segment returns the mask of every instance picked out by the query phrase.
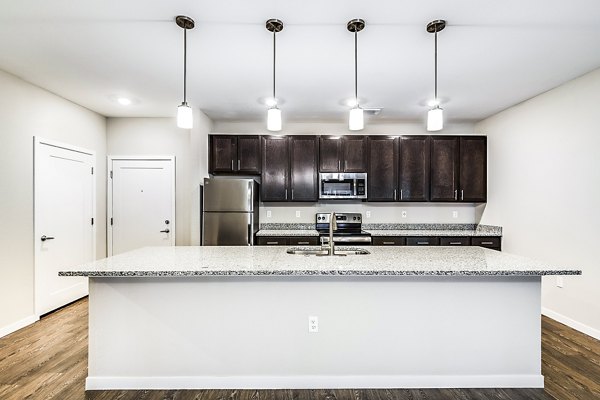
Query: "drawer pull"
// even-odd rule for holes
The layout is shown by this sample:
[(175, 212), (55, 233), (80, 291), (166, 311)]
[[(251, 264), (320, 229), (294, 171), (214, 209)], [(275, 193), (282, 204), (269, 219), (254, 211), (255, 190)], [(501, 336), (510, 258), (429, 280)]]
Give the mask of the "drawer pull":
[(453, 245), (460, 245), (463, 243), (461, 242), (451, 242), (448, 244)]
[(277, 245), (280, 243), (277, 241), (267, 241), (267, 245)]
[(418, 241), (417, 244), (418, 245), (427, 245), (430, 243), (426, 241), (424, 242)]
[(384, 241), (383, 244), (386, 245), (394, 245), (395, 243), (396, 242)]
[(307, 245), (310, 243), (307, 241), (301, 241), (297, 243), (300, 245)]
[(487, 241), (485, 242), (481, 242), (482, 245), (491, 245), (495, 244), (491, 241)]

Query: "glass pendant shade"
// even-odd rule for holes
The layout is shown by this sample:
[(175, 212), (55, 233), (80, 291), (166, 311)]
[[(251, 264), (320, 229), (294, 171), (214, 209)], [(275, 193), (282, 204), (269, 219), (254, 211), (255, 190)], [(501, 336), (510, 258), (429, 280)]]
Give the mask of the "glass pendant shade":
[(363, 109), (357, 106), (357, 107), (353, 108), (350, 110), (349, 119), (349, 130), (355, 131), (358, 130), (362, 130), (364, 127), (364, 120)]
[(437, 106), (432, 109), (428, 111), (427, 120), (427, 131), (438, 131), (443, 129), (443, 109)]
[(276, 107), (275, 107), (268, 109), (267, 122), (267, 129), (270, 131), (279, 131), (282, 129), (281, 110)]
[(185, 103), (185, 102), (178, 106), (177, 117), (177, 127), (185, 129), (193, 129), (193, 115), (192, 108)]

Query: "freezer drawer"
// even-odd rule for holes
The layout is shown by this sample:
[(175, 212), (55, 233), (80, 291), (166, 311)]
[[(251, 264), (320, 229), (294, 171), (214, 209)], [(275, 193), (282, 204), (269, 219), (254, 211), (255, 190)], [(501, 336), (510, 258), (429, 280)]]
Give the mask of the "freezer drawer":
[(253, 236), (254, 232), (253, 225), (253, 213), (237, 213), (233, 212), (223, 213), (218, 213), (204, 212), (204, 219), (203, 245), (208, 246), (234, 246), (253, 245)]

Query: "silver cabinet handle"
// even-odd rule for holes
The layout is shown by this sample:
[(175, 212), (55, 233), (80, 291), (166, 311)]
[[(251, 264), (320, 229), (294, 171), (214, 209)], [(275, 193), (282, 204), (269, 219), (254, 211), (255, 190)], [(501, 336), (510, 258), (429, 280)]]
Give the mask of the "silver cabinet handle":
[(56, 238), (52, 237), (51, 237), (44, 235), (40, 237), (41, 241), (52, 240)]
[(310, 243), (306, 241), (301, 241), (297, 243), (300, 245), (307, 245)]
[(461, 242), (451, 242), (448, 244), (453, 245), (460, 245), (463, 243)]
[(430, 243), (428, 242), (417, 242), (417, 245), (427, 245)]
[(285, 198), (287, 201), (288, 197), (288, 191), (289, 190), (285, 189)]
[(338, 160), (338, 173), (341, 169), (341, 160)]
[(238, 172), (241, 168), (240, 166), (241, 164), (241, 163), (239, 159), (237, 161), (237, 166)]
[(454, 191), (454, 200), (457, 200), (457, 192), (459, 191), (455, 190)]
[(383, 244), (386, 245), (393, 245), (396, 243), (394, 242), (384, 241)]
[(294, 200), (294, 190), (292, 187), (291, 192), (291, 199)]
[(169, 233), (170, 231), (168, 228), (164, 230), (159, 231), (162, 233)]
[(465, 190), (461, 189), (461, 201), (464, 200), (464, 191)]
[(267, 245), (277, 245), (280, 243), (276, 241), (270, 241), (272, 242), (267, 241)]
[(397, 191), (398, 190), (394, 189), (394, 200), (397, 200)]
[(231, 163), (231, 170), (234, 171), (234, 161), (232, 158)]
[(493, 245), (493, 242), (489, 242), (490, 241), (486, 242), (481, 242), (482, 245)]
[(403, 191), (401, 188), (400, 193), (400, 200), (404, 199), (403, 198)]

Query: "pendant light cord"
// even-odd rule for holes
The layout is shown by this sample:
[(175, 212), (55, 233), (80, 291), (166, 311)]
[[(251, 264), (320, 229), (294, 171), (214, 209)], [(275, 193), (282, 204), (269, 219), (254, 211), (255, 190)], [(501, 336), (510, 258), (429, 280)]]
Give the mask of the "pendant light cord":
[[(276, 104), (276, 29), (274, 29), (273, 32), (273, 100)], [(277, 106), (277, 104), (274, 105)]]
[(434, 43), (435, 48), (434, 53), (434, 99), (437, 103), (438, 99), (437, 92), (437, 32), (437, 27), (434, 36)]
[(355, 33), (355, 38), (354, 42), (355, 46), (355, 58), (354, 62), (355, 70), (355, 97), (356, 107), (358, 107), (358, 102), (357, 87), (358, 83), (357, 74), (357, 33), (355, 30), (354, 35)]
[(187, 28), (183, 28), (184, 34), (184, 83), (183, 87), (184, 97), (184, 104), (187, 104), (186, 97), (186, 90), (187, 70)]

